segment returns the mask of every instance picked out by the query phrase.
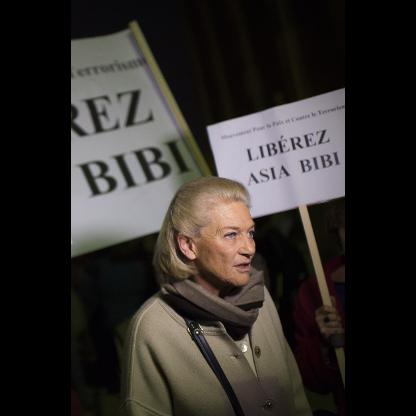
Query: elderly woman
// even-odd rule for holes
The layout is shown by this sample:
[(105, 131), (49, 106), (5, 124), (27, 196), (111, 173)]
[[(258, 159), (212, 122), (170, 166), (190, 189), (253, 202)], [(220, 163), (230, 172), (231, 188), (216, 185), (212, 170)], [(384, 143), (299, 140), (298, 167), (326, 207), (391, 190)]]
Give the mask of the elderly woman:
[[(263, 284), (263, 273), (250, 267), (255, 252), (254, 231), (255, 225), (249, 211), (250, 201), (248, 191), (239, 182), (217, 177), (204, 177), (186, 183), (177, 192), (168, 209), (155, 248), (154, 265), (159, 276), (160, 291), (143, 305), (133, 318), (128, 331), (122, 377), (122, 407), (125, 415), (134, 416), (156, 415), (199, 416), (311, 415), (297, 366), (283, 333), (280, 321), (272, 299)], [(210, 350), (207, 360), (202, 352), (203, 348)], [(215, 371), (215, 360), (220, 368)]]

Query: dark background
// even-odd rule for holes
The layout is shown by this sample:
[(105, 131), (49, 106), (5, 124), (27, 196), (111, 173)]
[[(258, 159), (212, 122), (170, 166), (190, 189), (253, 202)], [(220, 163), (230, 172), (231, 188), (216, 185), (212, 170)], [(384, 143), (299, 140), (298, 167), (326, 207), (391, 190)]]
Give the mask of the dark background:
[(137, 20), (158, 63), (181, 109), (213, 172), (215, 171), (205, 128), (211, 124), (345, 87), (345, 21), (343, 0), (224, 0), (220, 1), (194, 0), (149, 1), (71, 0), (71, 39), (109, 34), (126, 29), (130, 21)]

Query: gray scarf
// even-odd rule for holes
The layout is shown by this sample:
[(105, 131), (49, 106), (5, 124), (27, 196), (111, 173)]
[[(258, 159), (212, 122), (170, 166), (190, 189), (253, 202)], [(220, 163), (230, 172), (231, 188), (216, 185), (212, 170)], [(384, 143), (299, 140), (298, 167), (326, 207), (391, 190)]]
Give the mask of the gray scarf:
[(262, 305), (264, 300), (264, 291), (263, 272), (252, 268), (248, 284), (242, 287), (233, 288), (223, 297), (212, 295), (201, 286), (193, 281), (189, 279), (164, 284), (161, 288), (161, 292), (163, 299), (181, 315), (188, 318), (203, 322), (221, 321), (226, 328), (228, 333), (235, 339), (241, 339), (250, 329), (258, 317), (259, 309)]

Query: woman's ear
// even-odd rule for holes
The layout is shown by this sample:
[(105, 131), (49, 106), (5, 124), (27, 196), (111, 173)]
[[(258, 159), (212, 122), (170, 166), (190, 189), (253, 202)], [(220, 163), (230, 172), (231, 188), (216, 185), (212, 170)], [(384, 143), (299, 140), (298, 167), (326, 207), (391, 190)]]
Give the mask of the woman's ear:
[(186, 236), (182, 234), (178, 234), (177, 238), (177, 242), (180, 249), (184, 256), (190, 260), (195, 260), (196, 258), (196, 249), (193, 240), (189, 237)]

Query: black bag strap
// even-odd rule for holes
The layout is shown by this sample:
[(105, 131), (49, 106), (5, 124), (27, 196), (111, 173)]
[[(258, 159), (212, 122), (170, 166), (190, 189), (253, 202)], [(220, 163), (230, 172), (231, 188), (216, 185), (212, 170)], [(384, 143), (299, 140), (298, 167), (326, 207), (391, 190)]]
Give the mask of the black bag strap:
[(233, 408), (236, 415), (239, 416), (244, 416), (243, 411), (232, 387), (224, 373), (213, 352), (212, 351), (203, 334), (203, 330), (197, 322), (184, 318), (187, 325), (188, 331), (194, 341), (197, 345), (213, 371), (221, 383), (224, 389), (228, 396)]

